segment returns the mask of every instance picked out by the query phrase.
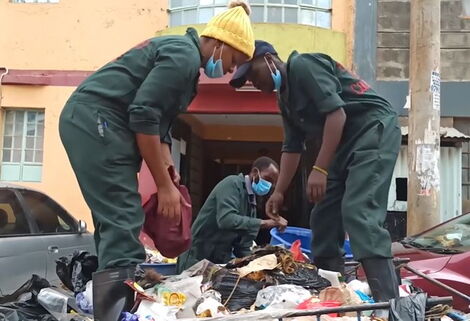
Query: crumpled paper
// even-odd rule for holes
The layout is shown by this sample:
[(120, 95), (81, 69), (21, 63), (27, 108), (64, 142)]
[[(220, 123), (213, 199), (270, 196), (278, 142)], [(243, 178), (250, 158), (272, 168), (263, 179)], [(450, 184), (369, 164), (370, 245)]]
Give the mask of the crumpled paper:
[(263, 256), (252, 261), (247, 265), (243, 267), (237, 269), (237, 273), (242, 277), (244, 277), (249, 274), (253, 272), (261, 271), (266, 270), (272, 270), (276, 268), (278, 264), (277, 258), (275, 254), (268, 254), (270, 255)]

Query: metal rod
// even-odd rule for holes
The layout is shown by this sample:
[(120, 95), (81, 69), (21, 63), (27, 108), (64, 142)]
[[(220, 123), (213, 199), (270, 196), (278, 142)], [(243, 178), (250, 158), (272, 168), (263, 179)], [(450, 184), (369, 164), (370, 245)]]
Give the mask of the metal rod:
[(419, 271), (407, 265), (403, 265), (402, 267), (411, 272), (442, 288), (459, 297), (469, 302), (470, 302), (470, 296), (467, 295), (443, 283)]
[[(297, 317), (304, 316), (321, 315), (333, 313), (338, 313), (360, 311), (367, 311), (389, 309), (391, 304), (388, 302), (381, 302), (379, 303), (365, 304), (361, 305), (351, 306), (345, 306), (333, 308), (328, 308), (317, 310), (301, 310), (288, 314), (289, 317)], [(436, 305), (441, 304), (449, 304), (453, 302), (452, 297), (448, 297), (428, 298), (426, 305), (427, 307)]]

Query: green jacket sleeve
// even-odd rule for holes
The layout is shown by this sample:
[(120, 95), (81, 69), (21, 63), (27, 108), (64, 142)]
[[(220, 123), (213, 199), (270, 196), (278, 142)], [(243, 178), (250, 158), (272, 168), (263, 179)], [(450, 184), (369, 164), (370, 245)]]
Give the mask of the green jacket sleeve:
[(181, 109), (181, 97), (186, 91), (194, 88), (194, 80), (199, 68), (199, 54), (191, 45), (184, 42), (173, 42), (170, 44), (166, 44), (157, 49), (157, 55), (153, 67), (139, 88), (133, 101), (130, 105), (128, 110), (130, 115), (129, 124), (130, 128), (135, 132), (151, 135), (161, 135), (160, 128), (160, 124), (164, 121), (170, 122), (169, 118), (176, 116)]
[(253, 244), (253, 242), (257, 235), (257, 233), (250, 232), (243, 235), (238, 239), (237, 239), (233, 245), (233, 253), (237, 258), (241, 258), (247, 256), (251, 254), (251, 250), (250, 250)]
[(300, 153), (304, 151), (305, 147), (305, 135), (300, 128), (294, 126), (284, 114), (282, 116), (284, 136), (284, 139), (281, 152), (294, 153)]
[(342, 91), (342, 87), (338, 78), (331, 60), (320, 54), (316, 54), (312, 55), (299, 55), (294, 64), (297, 85), (302, 87), (303, 91), (314, 103), (317, 109), (320, 114), (328, 114), (344, 106), (345, 104), (340, 95)]
[(261, 224), (261, 220), (247, 216), (250, 213), (240, 213), (241, 204), (240, 203), (242, 198), (240, 194), (240, 191), (236, 183), (232, 177), (227, 177), (216, 186), (216, 218), (217, 224), (220, 229), (233, 230), (255, 230), (259, 230)]
[(171, 127), (170, 129), (164, 137), (161, 137), (161, 142), (164, 143), (165, 143), (171, 146), (172, 144), (172, 137), (170, 131), (171, 133)]

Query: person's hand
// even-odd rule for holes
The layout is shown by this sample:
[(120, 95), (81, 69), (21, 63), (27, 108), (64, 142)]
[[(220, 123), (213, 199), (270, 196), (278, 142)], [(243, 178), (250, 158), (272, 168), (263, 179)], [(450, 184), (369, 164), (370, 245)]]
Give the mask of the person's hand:
[(312, 170), (308, 178), (307, 192), (307, 196), (310, 202), (315, 202), (315, 203), (319, 202), (323, 199), (326, 192), (327, 180), (327, 176), (324, 174), (316, 170)]
[(270, 197), (267, 202), (265, 210), (268, 217), (275, 220), (279, 220), (280, 216), (279, 217), (280, 210), (283, 204), (284, 198), (283, 194), (275, 191)]
[(273, 219), (266, 219), (268, 220), (263, 220), (262, 219), (260, 228), (263, 229), (271, 229), (278, 226), (278, 221), (277, 221)]
[(288, 224), (288, 221), (284, 218), (280, 216), (279, 218), (280, 219), (276, 221), (277, 223), (277, 227), (280, 232), (284, 232)]
[(172, 184), (168, 186), (159, 187), (158, 194), (158, 203), (157, 214), (174, 220), (179, 221), (181, 217), (181, 206), (185, 206), (190, 207), (190, 204), (187, 203), (177, 188)]
[(180, 183), (181, 177), (179, 173), (175, 168), (174, 170), (172, 180), (175, 185), (179, 185)]

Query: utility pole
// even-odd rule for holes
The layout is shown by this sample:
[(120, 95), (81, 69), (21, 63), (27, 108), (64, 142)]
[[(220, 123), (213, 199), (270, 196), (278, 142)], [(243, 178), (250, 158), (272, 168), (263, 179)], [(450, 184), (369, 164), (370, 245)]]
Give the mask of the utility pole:
[(441, 0), (411, 0), (410, 39), (410, 84), (411, 102), (409, 114), (408, 155), (408, 198), (407, 231), (408, 235), (416, 234), (440, 222), (440, 177), (439, 173), (440, 151), (440, 4)]

